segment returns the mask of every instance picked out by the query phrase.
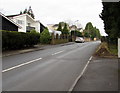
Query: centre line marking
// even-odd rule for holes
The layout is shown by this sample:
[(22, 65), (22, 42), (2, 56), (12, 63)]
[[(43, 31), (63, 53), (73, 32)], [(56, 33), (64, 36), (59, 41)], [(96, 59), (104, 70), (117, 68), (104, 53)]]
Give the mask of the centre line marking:
[(51, 55), (55, 55), (63, 52), (65, 51), (60, 51), (58, 52), (57, 52)]
[(43, 58), (40, 58), (27, 62), (24, 63), (10, 68), (3, 70), (2, 73), (15, 69), (20, 67), (34, 62), (42, 59)]

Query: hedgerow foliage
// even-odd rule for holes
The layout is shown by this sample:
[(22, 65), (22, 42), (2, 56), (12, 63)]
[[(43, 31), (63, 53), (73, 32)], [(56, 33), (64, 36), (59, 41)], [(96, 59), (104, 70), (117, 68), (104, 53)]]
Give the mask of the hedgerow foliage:
[(29, 32), (25, 33), (23, 32), (9, 31), (2, 31), (2, 48), (3, 50), (14, 49), (20, 49), (24, 47), (27, 47), (35, 45), (40, 42), (39, 37), (40, 39), (40, 34), (35, 32)]

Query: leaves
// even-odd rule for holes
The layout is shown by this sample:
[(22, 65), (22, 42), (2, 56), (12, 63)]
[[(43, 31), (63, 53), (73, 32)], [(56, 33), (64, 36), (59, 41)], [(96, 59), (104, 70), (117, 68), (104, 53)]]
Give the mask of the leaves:
[(103, 5), (103, 9), (101, 15), (100, 13), (100, 18), (103, 20), (104, 24), (105, 31), (108, 35), (109, 39), (113, 41), (110, 42), (112, 42), (116, 40), (117, 43), (117, 38), (120, 37), (120, 2), (104, 2), (102, 3)]

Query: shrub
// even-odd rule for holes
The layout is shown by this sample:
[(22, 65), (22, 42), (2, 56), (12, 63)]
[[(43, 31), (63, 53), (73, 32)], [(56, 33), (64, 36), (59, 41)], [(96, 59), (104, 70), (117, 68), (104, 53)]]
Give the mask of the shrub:
[(47, 28), (45, 29), (44, 30), (40, 35), (40, 42), (44, 44), (49, 44), (51, 41), (51, 37), (49, 32)]
[(40, 34), (38, 33), (26, 33), (22, 32), (10, 31), (2, 31), (2, 48), (3, 50), (14, 49), (20, 49), (24, 47), (32, 46), (38, 43), (39, 43)]

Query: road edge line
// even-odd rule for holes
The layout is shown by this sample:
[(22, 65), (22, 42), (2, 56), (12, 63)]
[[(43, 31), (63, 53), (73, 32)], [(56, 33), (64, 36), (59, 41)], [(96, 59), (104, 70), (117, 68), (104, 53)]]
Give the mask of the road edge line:
[(92, 60), (93, 56), (91, 56), (88, 61), (87, 63), (80, 74), (76, 79), (68, 91), (68, 93), (71, 93), (80, 79), (84, 73), (87, 67), (91, 60)]

